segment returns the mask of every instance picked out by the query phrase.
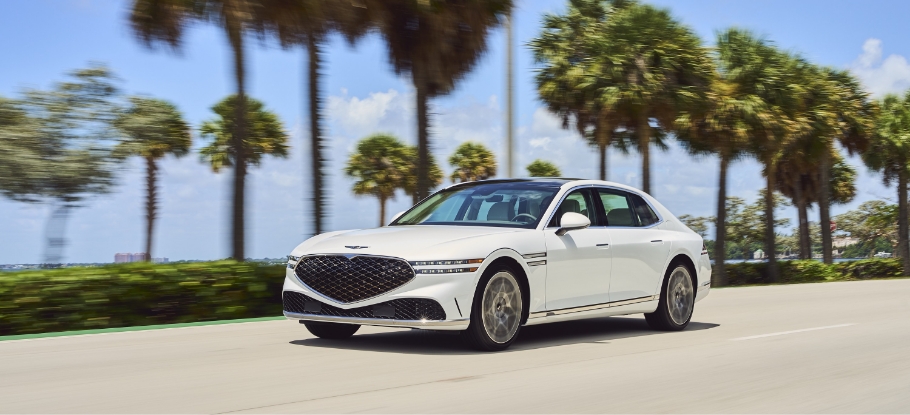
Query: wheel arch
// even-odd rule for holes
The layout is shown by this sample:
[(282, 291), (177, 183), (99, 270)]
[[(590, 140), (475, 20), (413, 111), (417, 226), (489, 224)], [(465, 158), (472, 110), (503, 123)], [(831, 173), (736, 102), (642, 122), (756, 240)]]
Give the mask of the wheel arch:
[(507, 252), (497, 252), (500, 255), (491, 261), (484, 272), (501, 267), (507, 267), (516, 273), (516, 278), (520, 285), (522, 296), (522, 315), (520, 325), (524, 325), (528, 319), (530, 307), (530, 284), (527, 271), (523, 263), (511, 255), (505, 254), (508, 252), (512, 253), (519, 258), (521, 258), (516, 252), (509, 250), (499, 250)]
[[(692, 284), (696, 292), (693, 294), (697, 294), (698, 284), (698, 278), (697, 269), (694, 261), (686, 253), (677, 253), (670, 261), (663, 278), (666, 279), (670, 271), (675, 267), (680, 264), (686, 267), (689, 271)], [(662, 280), (661, 286), (662, 288), (664, 282)]]

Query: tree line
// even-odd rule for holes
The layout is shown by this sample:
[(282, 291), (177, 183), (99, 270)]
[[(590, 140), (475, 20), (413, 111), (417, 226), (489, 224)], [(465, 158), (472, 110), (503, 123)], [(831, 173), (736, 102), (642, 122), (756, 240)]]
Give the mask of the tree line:
[[(131, 157), (140, 158), (145, 165), (145, 253), (150, 261), (152, 253), (154, 225), (158, 215), (158, 194), (159, 160), (168, 155), (179, 157), (187, 155), (192, 149), (192, 128), (175, 105), (167, 101), (145, 96), (124, 96), (114, 82), (115, 76), (107, 67), (97, 65), (72, 72), (68, 81), (59, 83), (47, 91), (31, 89), (24, 91), (20, 99), (0, 98), (0, 193), (13, 200), (25, 202), (50, 202), (54, 206), (52, 216), (65, 219), (73, 208), (79, 207), (88, 195), (108, 193), (115, 183), (118, 165)], [(239, 159), (250, 165), (259, 165), (264, 155), (287, 157), (288, 136), (279, 117), (257, 100), (247, 97), (244, 108), (247, 131), (240, 148), (234, 146), (238, 96), (230, 95), (213, 106), (214, 117), (198, 125), (198, 134), (206, 144), (199, 149), (199, 158), (217, 172), (225, 168), (235, 168)], [(50, 236), (48, 252), (54, 252), (55, 246), (63, 243), (60, 235)], [(46, 254), (45, 263), (57, 263), (59, 255)]]
[(693, 155), (715, 155), (719, 161), (719, 174), (714, 255), (716, 284), (724, 285), (730, 210), (743, 202), (727, 197), (727, 175), (730, 164), (749, 157), (762, 163), (765, 182), (762, 204), (760, 238), (768, 260), (768, 274), (772, 281), (780, 279), (776, 259), (775, 205), (778, 193), (786, 196), (799, 211), (798, 236), (801, 256), (811, 255), (808, 207), (818, 205), (822, 251), (825, 263), (833, 262), (830, 205), (852, 200), (855, 171), (843, 161), (843, 153), (860, 155), (869, 168), (882, 173), (885, 184), (896, 183), (898, 205), (896, 254), (903, 259), (904, 273), (910, 276), (910, 245), (908, 241), (907, 182), (910, 128), (909, 97), (888, 96), (874, 101), (849, 71), (816, 65), (798, 54), (779, 49), (772, 41), (740, 28), (719, 30), (712, 46), (705, 45), (691, 29), (675, 19), (668, 10), (631, 0), (569, 0), (565, 13), (545, 15), (541, 33), (529, 43), (538, 65), (536, 80), (538, 93), (548, 109), (563, 120), (563, 127), (577, 130), (580, 136), (599, 150), (601, 179), (608, 178), (607, 150), (636, 151), (642, 156), (642, 189), (651, 192), (650, 153), (652, 146), (663, 149), (668, 138), (675, 138)]

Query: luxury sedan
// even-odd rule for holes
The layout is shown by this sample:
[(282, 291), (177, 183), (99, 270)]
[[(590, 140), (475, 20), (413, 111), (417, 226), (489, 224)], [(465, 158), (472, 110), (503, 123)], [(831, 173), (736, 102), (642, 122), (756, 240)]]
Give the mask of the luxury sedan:
[(439, 191), (399, 215), (387, 226), (373, 229), (338, 231), (317, 235), (300, 244), (289, 254), (283, 293), (284, 316), (301, 321), (314, 336), (335, 339), (349, 338), (363, 325), (461, 331), (462, 337), (474, 348), (493, 351), (506, 349), (515, 339), (522, 326), (586, 318), (643, 313), (648, 324), (656, 330), (682, 330), (689, 324), (695, 304), (710, 292), (710, 263), (702, 239), (652, 197), (629, 186), (599, 180), (543, 179), (492, 180), (457, 184)]

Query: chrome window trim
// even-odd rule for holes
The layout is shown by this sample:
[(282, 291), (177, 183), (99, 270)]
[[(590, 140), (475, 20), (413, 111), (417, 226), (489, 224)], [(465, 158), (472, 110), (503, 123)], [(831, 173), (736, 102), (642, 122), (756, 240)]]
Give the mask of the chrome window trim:
[(657, 216), (659, 220), (651, 225), (645, 226), (606, 226), (603, 228), (614, 229), (649, 229), (659, 225), (665, 222), (665, 220), (663, 216), (644, 195), (631, 190), (611, 186), (594, 184), (596, 185), (591, 185), (596, 189), (605, 189), (628, 193), (637, 195), (645, 202), (652, 211)]
[[(346, 253), (342, 254), (334, 253), (320, 253), (316, 254), (301, 255), (297, 263), (292, 271), (295, 279), (298, 283), (320, 298), (325, 300), (331, 304), (346, 306), (371, 300), (396, 291), (414, 281), (418, 275), (415, 269), (408, 261), (403, 258), (390, 256), (363, 254), (354, 254)], [(379, 294), (375, 296), (347, 303), (339, 302), (323, 295), (302, 281), (296, 273), (296, 269), (299, 264), (304, 258), (317, 256), (343, 256), (348, 258), (349, 260), (355, 257), (366, 257), (385, 258), (389, 259), (400, 260), (407, 263), (412, 273), (412, 278), (403, 284), (392, 290)]]

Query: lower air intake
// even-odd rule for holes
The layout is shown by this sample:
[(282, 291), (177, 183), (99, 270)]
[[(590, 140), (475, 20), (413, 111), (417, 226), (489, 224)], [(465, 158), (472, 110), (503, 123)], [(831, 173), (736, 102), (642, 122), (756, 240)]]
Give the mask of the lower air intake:
[(445, 320), (446, 314), (440, 304), (433, 300), (427, 299), (396, 299), (374, 305), (349, 309), (343, 309), (323, 303), (301, 293), (286, 290), (283, 295), (283, 307), (286, 312), (301, 314), (342, 317), (397, 320), (410, 320), (414, 321), (427, 320), (434, 320), (438, 321)]

